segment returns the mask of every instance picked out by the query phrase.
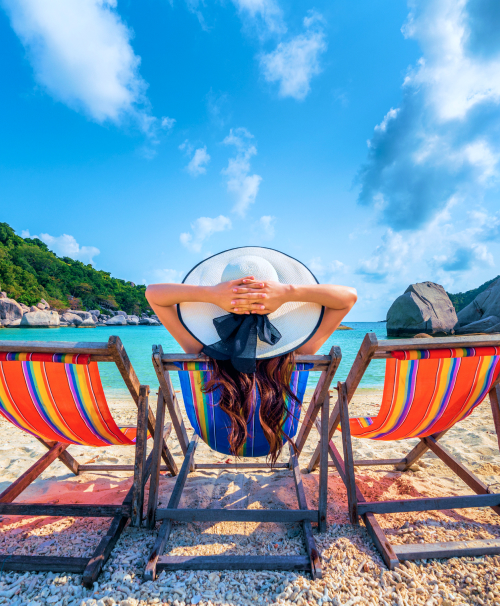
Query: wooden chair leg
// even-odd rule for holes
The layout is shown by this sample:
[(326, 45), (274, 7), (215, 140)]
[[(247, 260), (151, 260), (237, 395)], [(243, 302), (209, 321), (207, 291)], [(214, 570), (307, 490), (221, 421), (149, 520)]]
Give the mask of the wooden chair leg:
[[(403, 462), (395, 465), (395, 469), (399, 471), (407, 471), (411, 465), (415, 463), (427, 453), (430, 448), (422, 438), (420, 441), (408, 454), (403, 460)], [(434, 434), (431, 437), (435, 439), (436, 441), (443, 437), (448, 430)]]
[[(338, 427), (340, 423), (340, 414), (339, 403), (338, 399), (329, 418), (328, 425), (328, 441), (332, 439), (333, 435)], [(316, 447), (307, 468), (309, 472), (314, 471), (318, 466), (320, 461), (321, 455), (321, 442)], [(321, 432), (321, 428), (319, 431)]]
[[(193, 465), (193, 461), (196, 448), (199, 439), (197, 435), (194, 435), (189, 445), (180, 471), (177, 477), (175, 485), (167, 506), (168, 509), (175, 509), (178, 507), (188, 475)], [(171, 532), (172, 522), (169, 518), (161, 523), (158, 534), (143, 575), (145, 580), (155, 580), (156, 576), (156, 568), (158, 559), (162, 554)]]
[[(158, 396), (156, 415), (155, 439), (153, 449), (153, 459), (149, 492), (147, 512), (147, 518), (146, 525), (148, 529), (153, 529), (155, 525), (155, 515), (158, 499), (161, 458), (161, 443), (163, 440), (163, 430), (165, 415), (165, 401), (160, 388)], [(158, 439), (162, 435), (162, 440)]]
[[(70, 454), (66, 449), (58, 456), (59, 460), (75, 475), (79, 475), (79, 464)], [(52, 447), (58, 443), (54, 441), (47, 441), (37, 436), (33, 436), (48, 449), (52, 448)]]
[(491, 409), (499, 447), (500, 451), (500, 386), (496, 385), (489, 393)]
[(144, 494), (144, 475), (146, 458), (146, 454), (148, 407), (149, 386), (145, 386), (141, 385), (138, 406), (137, 428), (135, 458), (132, 505), (131, 522), (132, 526), (138, 527), (141, 525), (143, 508)]
[(57, 442), (50, 449), (47, 453), (46, 453), (15, 481), (0, 494), (0, 503), (10, 503), (30, 485), (44, 470), (48, 468), (53, 461), (59, 457), (61, 453), (65, 451), (69, 444)]
[[(309, 558), (311, 575), (313, 579), (317, 579), (322, 578), (322, 572), (320, 555), (317, 549), (312, 530), (311, 522), (307, 521), (302, 521), (301, 523), (306, 550)], [(296, 453), (290, 445), (290, 457), (295, 485), (297, 500), (299, 505), (299, 509), (304, 510), (308, 509), (307, 501), (304, 489), (300, 470)]]
[(346, 383), (339, 382), (338, 385), (340, 412), (342, 432), (342, 438), (345, 469), (345, 474), (349, 513), (349, 517), (352, 524), (358, 524), (357, 498), (356, 493), (356, 487), (354, 471), (354, 461), (353, 456), (348, 409), (348, 403)]
[(320, 533), (326, 532), (327, 528), (327, 507), (328, 485), (328, 433), (329, 405), (330, 397), (328, 394), (323, 403), (321, 411), (321, 425), (320, 444), (321, 452), (319, 482), (319, 495), (318, 506), (319, 514), (318, 529)]

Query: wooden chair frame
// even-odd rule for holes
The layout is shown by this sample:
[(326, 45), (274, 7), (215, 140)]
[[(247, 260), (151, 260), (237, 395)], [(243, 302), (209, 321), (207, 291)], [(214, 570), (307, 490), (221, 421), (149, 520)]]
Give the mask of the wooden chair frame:
[[(327, 479), (328, 475), (326, 430), (321, 435), (320, 448), (324, 454), (320, 468), (318, 509), (312, 510), (308, 507), (299, 466), (298, 459), (319, 412), (326, 429), (329, 412), (329, 387), (341, 360), (340, 348), (333, 347), (328, 356), (297, 356), (296, 362), (315, 365), (309, 370), (322, 371), (320, 378), (295, 441), (296, 451), (290, 446), (290, 462), (278, 464), (274, 467), (292, 469), (299, 509), (274, 510), (224, 509), (179, 509), (178, 507), (189, 472), (198, 469), (271, 469), (264, 463), (196, 464), (194, 458), (198, 438), (195, 434), (189, 441), (169, 374), (170, 370), (179, 371), (173, 362), (207, 361), (206, 356), (189, 354), (167, 355), (163, 353), (161, 346), (154, 346), (153, 351), (153, 362), (160, 385), (156, 420), (157, 424), (156, 435), (161, 435), (165, 414), (167, 408), (184, 454), (184, 460), (167, 507), (158, 509), (158, 494), (160, 470), (158, 448), (155, 439), (147, 516), (149, 528), (154, 528), (156, 521), (161, 521), (158, 535), (145, 570), (145, 579), (154, 580), (159, 570), (173, 570), (184, 569), (197, 570), (244, 569), (261, 570), (308, 570), (314, 578), (321, 578), (321, 562), (312, 532), (312, 523), (316, 523), (320, 532), (326, 532), (327, 516)], [(173, 521), (208, 521), (301, 522), (307, 556), (222, 556), (172, 557), (162, 555), (171, 532)]]
[[(371, 360), (389, 358), (392, 351), (467, 347), (500, 346), (500, 336), (472, 336), (424, 339), (399, 339), (378, 341), (374, 333), (368, 333), (364, 339), (354, 363), (345, 382), (338, 384), (338, 399), (329, 420), (328, 435), (328, 451), (333, 463), (346, 487), (350, 521), (356, 525), (360, 516), (389, 569), (397, 567), (400, 560), (410, 560), (464, 556), (479, 556), (491, 554), (500, 554), (500, 539), (416, 544), (392, 545), (375, 518), (375, 514), (417, 511), (440, 510), (490, 506), (496, 513), (500, 514), (500, 494), (495, 494), (478, 478), (448, 452), (438, 441), (446, 432), (441, 432), (424, 438), (402, 459), (353, 460), (348, 406)], [(405, 471), (429, 450), (433, 452), (477, 494), (469, 496), (407, 499), (390, 501), (367, 502), (355, 482), (354, 467), (393, 465), (397, 470)], [(489, 394), (495, 429), (500, 450), (500, 376), (490, 389)], [(343, 459), (331, 438), (340, 423), (342, 428)], [(317, 447), (308, 466), (309, 472), (316, 468), (323, 455)]]
[[(153, 437), (156, 427), (156, 418), (149, 405), (149, 386), (141, 385), (119, 337), (111, 336), (107, 343), (0, 341), (0, 352), (45, 353), (90, 354), (90, 361), (115, 363), (138, 408), (135, 465), (80, 465), (67, 451), (68, 443), (49, 441), (37, 438), (49, 451), (0, 494), (0, 515), (99, 517), (110, 517), (112, 520), (106, 535), (101, 541), (90, 558), (41, 556), (20, 556), (0, 554), (2, 570), (69, 572), (83, 573), (83, 584), (91, 588), (130, 518), (133, 526), (140, 526), (142, 516), (145, 484), (151, 472), (152, 452), (146, 461), (148, 428)], [(82, 504), (68, 505), (56, 505), (41, 503), (13, 503), (15, 499), (57, 458), (75, 475), (86, 472), (117, 471), (134, 471), (134, 481), (123, 502), (117, 505)], [(162, 439), (157, 441), (166, 465), (162, 468), (175, 475), (177, 468), (166, 446), (165, 441), (171, 426), (167, 426)]]

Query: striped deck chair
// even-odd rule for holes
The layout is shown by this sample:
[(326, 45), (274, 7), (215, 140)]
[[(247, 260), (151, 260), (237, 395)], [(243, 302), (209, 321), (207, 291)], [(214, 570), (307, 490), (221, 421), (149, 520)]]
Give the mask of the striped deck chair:
[[(0, 414), (17, 428), (33, 436), (49, 450), (44, 455), (0, 494), (0, 514), (34, 516), (111, 517), (112, 521), (106, 536), (102, 539), (91, 558), (0, 555), (2, 570), (38, 570), (82, 572), (84, 585), (91, 587), (129, 519), (133, 525), (140, 525), (143, 507), (144, 485), (150, 473), (152, 456), (146, 462), (146, 443), (148, 431), (154, 433), (156, 420), (148, 404), (149, 386), (140, 385), (119, 337), (110, 337), (108, 343), (85, 343), (0, 341)], [(81, 504), (57, 505), (38, 503), (12, 502), (57, 458), (75, 474), (116, 470), (134, 472), (134, 484), (120, 505)], [(102, 386), (97, 362), (115, 362), (138, 408), (137, 427), (118, 428), (110, 412)], [(135, 447), (135, 465), (80, 465), (66, 450), (71, 444), (100, 447), (128, 445)], [(174, 460), (164, 452), (167, 469), (174, 475), (177, 471)], [(157, 442), (165, 449), (165, 437)]]
[[(365, 338), (345, 383), (338, 383), (339, 397), (329, 421), (329, 439), (341, 424), (344, 456), (343, 460), (333, 441), (329, 441), (329, 454), (346, 486), (351, 523), (358, 523), (358, 516), (362, 516), (366, 525), (389, 568), (397, 567), (399, 559), (408, 560), (493, 554), (500, 554), (500, 540), (467, 541), (424, 544), (391, 545), (375, 518), (375, 514), (491, 506), (500, 515), (500, 494), (493, 494), (486, 485), (448, 452), (438, 441), (455, 425), (467, 417), (489, 396), (496, 431), (500, 446), (500, 413), (499, 404), (500, 386), (500, 336), (479, 336), (447, 338), (390, 340), (378, 342), (374, 334), (370, 332)], [(404, 472), (430, 450), (436, 455), (474, 491), (475, 495), (388, 501), (367, 502), (355, 482), (354, 467), (366, 465), (392, 465)], [(386, 358), (384, 390), (380, 409), (376, 417), (349, 418), (348, 405), (371, 359)], [(351, 437), (385, 441), (418, 438), (419, 442), (404, 459), (353, 460)], [(315, 452), (307, 469), (312, 470), (317, 465), (319, 453)]]
[[(313, 536), (311, 523), (316, 523), (321, 532), (326, 531), (327, 477), (328, 470), (326, 434), (321, 443), (325, 455), (320, 470), (318, 510), (309, 510), (298, 463), (298, 458), (320, 411), (326, 428), (329, 411), (329, 387), (341, 360), (340, 348), (334, 346), (328, 356), (297, 356), (290, 386), (300, 402), (304, 398), (309, 370), (322, 371), (304, 420), (298, 429), (301, 406), (291, 403), (291, 415), (284, 430), (295, 440), (295, 450), (290, 446), (290, 462), (277, 464), (271, 468), (264, 462), (212, 464), (198, 464), (194, 462), (195, 449), (200, 439), (217, 452), (230, 454), (228, 439), (228, 417), (218, 406), (217, 394), (204, 394), (202, 387), (211, 375), (206, 356), (185, 354), (164, 355), (161, 346), (154, 346), (153, 351), (153, 362), (160, 384), (160, 392), (158, 402), (156, 435), (160, 435), (167, 408), (184, 454), (184, 460), (167, 507), (158, 508), (159, 468), (159, 457), (153, 458), (147, 515), (150, 529), (154, 527), (156, 520), (160, 520), (160, 529), (145, 571), (145, 578), (153, 580), (159, 570), (189, 569), (193, 570), (246, 569), (266, 569), (309, 570), (314, 578), (321, 577), (321, 564)], [(171, 531), (173, 521), (184, 522), (190, 521), (301, 522), (307, 556), (220, 556), (174, 557), (162, 556)], [(188, 473), (197, 469), (238, 469), (292, 469), (299, 508), (283, 510), (241, 509), (182, 509), (178, 507)], [(269, 446), (258, 421), (259, 396), (256, 392), (254, 411), (248, 422), (248, 438), (240, 453), (242, 457), (267, 457)], [(168, 371), (175, 371), (179, 374), (185, 409), (195, 434), (189, 440)]]

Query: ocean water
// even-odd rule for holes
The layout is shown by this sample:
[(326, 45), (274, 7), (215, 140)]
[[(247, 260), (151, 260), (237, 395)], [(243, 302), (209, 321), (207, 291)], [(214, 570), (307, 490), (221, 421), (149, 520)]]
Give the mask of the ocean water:
[[(158, 384), (151, 360), (152, 345), (161, 344), (165, 353), (180, 353), (180, 347), (162, 326), (132, 326), (114, 327), (76, 328), (65, 327), (46, 329), (29, 328), (25, 329), (15, 328), (5, 328), (0, 330), (0, 340), (96, 342), (106, 342), (112, 334), (120, 337), (141, 383), (150, 385), (152, 393), (156, 391)], [(335, 332), (318, 353), (327, 354), (333, 345), (341, 346), (342, 353), (342, 361), (333, 382), (345, 379), (354, 360), (364, 337), (367, 332), (374, 332), (379, 339), (386, 339), (386, 323), (361, 323), (345, 323), (354, 330), (344, 330)], [(106, 394), (111, 399), (126, 398), (129, 394), (116, 367), (110, 363), (99, 363), (101, 377)], [(360, 385), (363, 388), (379, 388), (383, 386), (385, 363), (382, 359), (371, 362)], [(313, 372), (309, 377), (308, 388), (313, 389), (317, 383), (320, 373)], [(175, 388), (180, 388), (176, 374), (172, 372), (172, 378)]]

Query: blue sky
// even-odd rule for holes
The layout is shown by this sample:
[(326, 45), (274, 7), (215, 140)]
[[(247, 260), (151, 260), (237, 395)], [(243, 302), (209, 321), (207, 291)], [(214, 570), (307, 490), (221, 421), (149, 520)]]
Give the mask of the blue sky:
[(230, 247), (257, 244), (279, 249), (307, 263), (322, 281), (355, 285), (361, 297), (349, 320), (382, 320), (391, 302), (413, 281), (434, 280), (452, 292), (473, 288), (500, 273), (499, 165), (500, 161), (500, 5), (497, 0), (326, 1), (320, 0), (170, 0), (0, 0), (1, 111), (0, 180), (1, 218), (21, 234), (41, 237), (56, 253), (72, 256), (135, 282), (178, 281), (200, 259)]

